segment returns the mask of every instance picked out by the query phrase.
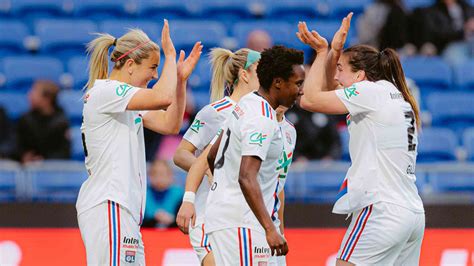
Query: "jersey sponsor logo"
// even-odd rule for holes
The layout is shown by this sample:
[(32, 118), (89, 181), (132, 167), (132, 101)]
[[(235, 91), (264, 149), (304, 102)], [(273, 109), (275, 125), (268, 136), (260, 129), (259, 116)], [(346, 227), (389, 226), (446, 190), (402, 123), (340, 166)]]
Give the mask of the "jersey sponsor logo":
[(278, 161), (279, 165), (276, 170), (279, 171), (280, 171), (279, 178), (286, 178), (286, 176), (289, 170), (289, 167), (292, 161), (292, 157), (293, 153), (291, 152), (287, 154), (285, 150), (284, 150)]
[(133, 263), (135, 262), (135, 258), (136, 252), (134, 251), (127, 251), (129, 250), (125, 251), (125, 261), (128, 263)]
[(126, 237), (126, 235), (123, 239), (123, 243), (126, 244), (130, 244), (137, 245), (139, 244), (139, 240), (132, 237)]
[(193, 122), (193, 124), (191, 126), (191, 130), (195, 132), (195, 133), (199, 133), (200, 128), (202, 128), (205, 124), (205, 122), (201, 122), (199, 119), (195, 119)]
[(261, 247), (255, 246), (253, 252), (254, 250), (254, 258), (260, 259), (261, 258), (269, 258), (271, 253), (271, 249), (267, 247)]
[(120, 85), (116, 88), (116, 92), (117, 96), (124, 97), (125, 97), (125, 96), (132, 87), (130, 85), (126, 84), (122, 84)]
[(407, 168), (406, 173), (412, 175), (416, 174), (415, 173), (415, 167), (413, 165), (409, 165)]
[(249, 144), (255, 144), (261, 146), (263, 145), (263, 141), (267, 139), (267, 135), (265, 134), (259, 133), (257, 132), (250, 135), (250, 140)]
[(356, 89), (356, 88), (353, 84), (352, 86), (344, 89), (344, 92), (347, 99), (349, 99), (353, 96), (356, 96), (360, 94)]
[(399, 99), (403, 99), (403, 95), (400, 93), (390, 93), (390, 95), (391, 99), (395, 100)]

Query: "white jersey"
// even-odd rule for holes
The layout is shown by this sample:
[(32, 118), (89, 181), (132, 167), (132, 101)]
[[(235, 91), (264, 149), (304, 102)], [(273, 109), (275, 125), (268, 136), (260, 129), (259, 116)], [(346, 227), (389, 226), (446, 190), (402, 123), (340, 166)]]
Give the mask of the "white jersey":
[(209, 193), (206, 209), (206, 217), (205, 230), (209, 233), (219, 230), (229, 228), (244, 227), (263, 232), (264, 231), (245, 199), (238, 182), (239, 172), (242, 156), (258, 156), (262, 162), (257, 178), (268, 214), (271, 215), (274, 205), (274, 193), (276, 189), (279, 174), (276, 170), (278, 166), (278, 160), (282, 152), (283, 146), (281, 131), (276, 118), (276, 113), (265, 99), (256, 93), (250, 93), (242, 98), (233, 111), (226, 123), (215, 163), (214, 182)]
[(282, 154), (279, 160), (279, 165), (277, 169), (279, 172), (277, 188), (274, 195), (275, 199), (274, 207), (272, 211), (272, 220), (276, 227), (279, 228), (281, 222), (278, 215), (278, 212), (281, 206), (281, 200), (279, 196), (285, 185), (287, 175), (291, 164), (293, 159), (293, 154), (296, 142), (297, 135), (296, 130), (293, 124), (286, 119), (284, 116), (283, 119), (279, 124), (281, 129), (283, 140), (284, 146)]
[(143, 212), (145, 208), (145, 201), (147, 184), (144, 140), (142, 112), (126, 110), (127, 105), (135, 93), (141, 89), (113, 80), (97, 80), (93, 86), (84, 97), (83, 120), (81, 128), (86, 157), (85, 163), (89, 176), (81, 187), (76, 205), (77, 210), (79, 214), (107, 200), (117, 203), (128, 209), (137, 223), (141, 224)]
[(333, 210), (334, 213), (347, 214), (361, 209), (371, 204), (381, 201), (393, 203), (417, 212), (424, 212), (423, 205), (418, 193), (415, 183), (416, 179), (415, 173), (417, 150), (417, 132), (414, 113), (409, 103), (405, 101), (402, 95), (392, 83), (384, 80), (375, 82), (363, 81), (355, 84), (348, 88), (337, 90), (336, 94), (347, 108), (349, 112), (347, 119), (348, 128), (350, 136), (349, 148), (352, 164), (347, 173)]
[[(201, 153), (216, 135), (219, 130), (229, 116), (235, 105), (233, 100), (226, 96), (224, 98), (203, 107), (197, 114), (192, 124), (185, 133), (184, 138), (197, 148), (196, 156)], [(196, 192), (195, 203), (194, 203), (196, 214), (196, 225), (204, 223), (205, 206), (210, 187), (209, 183), (205, 177)]]

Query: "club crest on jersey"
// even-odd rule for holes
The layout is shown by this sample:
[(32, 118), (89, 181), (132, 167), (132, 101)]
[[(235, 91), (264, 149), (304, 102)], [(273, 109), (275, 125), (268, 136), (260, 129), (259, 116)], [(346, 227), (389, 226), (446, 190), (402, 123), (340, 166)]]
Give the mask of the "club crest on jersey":
[(347, 99), (349, 99), (353, 96), (356, 96), (360, 94), (356, 89), (356, 88), (353, 84), (352, 86), (344, 89), (344, 92)]
[(292, 142), (291, 136), (289, 132), (285, 132), (287, 142), (288, 142), (291, 146)]
[(261, 146), (263, 145), (263, 141), (267, 139), (267, 135), (265, 134), (259, 133), (257, 132), (250, 135), (250, 140), (249, 144), (255, 144)]
[(127, 93), (132, 87), (130, 85), (126, 84), (122, 84), (120, 85), (116, 88), (116, 92), (117, 96), (124, 97)]
[(192, 125), (191, 126), (191, 130), (195, 132), (196, 133), (198, 133), (201, 127), (202, 128), (205, 124), (205, 122), (201, 122), (199, 119), (195, 119)]
[(135, 257), (136, 253), (135, 251), (131, 251), (127, 250), (126, 252), (125, 250), (125, 261), (128, 263), (134, 263), (135, 261)]

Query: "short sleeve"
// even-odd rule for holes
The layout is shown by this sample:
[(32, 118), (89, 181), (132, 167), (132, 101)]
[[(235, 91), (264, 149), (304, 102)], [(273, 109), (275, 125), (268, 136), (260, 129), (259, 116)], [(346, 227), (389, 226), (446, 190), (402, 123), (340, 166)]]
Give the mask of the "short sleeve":
[(262, 161), (265, 160), (271, 143), (274, 136), (275, 132), (279, 127), (276, 122), (266, 117), (262, 116), (255, 116), (253, 117), (246, 117), (246, 119), (243, 119), (241, 127), (241, 136), (242, 156), (258, 156)]
[(376, 111), (379, 107), (380, 103), (379, 96), (382, 92), (375, 83), (367, 81), (363, 81), (354, 84), (351, 86), (343, 89), (335, 90), (336, 94), (347, 108), (350, 114), (355, 115), (361, 113), (366, 113)]
[(102, 88), (96, 88), (100, 90), (98, 100), (98, 111), (101, 113), (117, 113), (124, 112), (126, 109), (130, 100), (131, 100), (134, 94), (140, 90), (140, 88), (134, 87), (127, 84), (126, 83), (114, 82), (114, 84), (107, 85)]
[(208, 105), (198, 112), (194, 120), (184, 135), (184, 139), (185, 139), (191, 143), (199, 150), (203, 150), (207, 146), (217, 133), (218, 129), (222, 126), (220, 122), (216, 112)]

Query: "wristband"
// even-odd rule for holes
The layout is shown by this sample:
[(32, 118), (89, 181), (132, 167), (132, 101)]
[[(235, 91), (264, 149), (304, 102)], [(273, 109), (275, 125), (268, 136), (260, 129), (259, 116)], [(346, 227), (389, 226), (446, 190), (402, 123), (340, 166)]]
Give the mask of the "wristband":
[(188, 202), (194, 204), (195, 200), (195, 193), (190, 191), (186, 191), (184, 194), (183, 198), (183, 202)]

